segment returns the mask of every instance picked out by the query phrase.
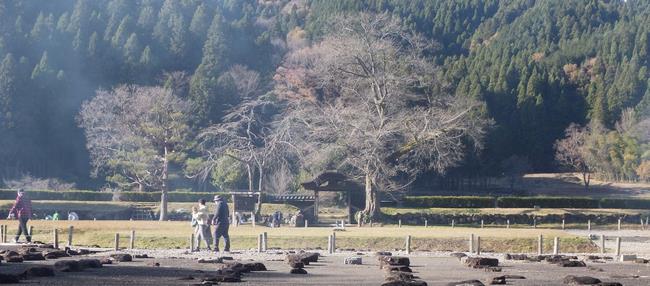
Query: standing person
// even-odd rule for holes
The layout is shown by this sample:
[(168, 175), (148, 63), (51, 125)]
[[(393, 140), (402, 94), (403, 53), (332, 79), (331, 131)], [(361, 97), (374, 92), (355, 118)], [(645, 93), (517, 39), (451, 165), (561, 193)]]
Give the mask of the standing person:
[(207, 250), (211, 250), (212, 239), (211, 234), (209, 222), (209, 211), (206, 205), (206, 201), (204, 199), (200, 199), (198, 208), (193, 208), (193, 218), (196, 222), (195, 231), (196, 243), (196, 247), (195, 251), (200, 251), (200, 247), (201, 241), (205, 241)]
[(23, 189), (19, 189), (17, 193), (17, 197), (15, 202), (9, 213), (8, 219), (16, 217), (19, 221), (19, 227), (17, 233), (15, 237), (14, 242), (18, 242), (20, 235), (24, 233), (27, 243), (31, 242), (31, 235), (28, 230), (27, 225), (28, 220), (32, 217), (32, 207), (31, 200), (27, 196)]
[(214, 232), (214, 248), (215, 252), (219, 252), (219, 240), (223, 235), (225, 245), (224, 248), (224, 252), (230, 252), (230, 241), (228, 232), (229, 226), (229, 211), (227, 203), (221, 195), (215, 195), (214, 200), (216, 204), (215, 214), (213, 218), (212, 223), (215, 227)]

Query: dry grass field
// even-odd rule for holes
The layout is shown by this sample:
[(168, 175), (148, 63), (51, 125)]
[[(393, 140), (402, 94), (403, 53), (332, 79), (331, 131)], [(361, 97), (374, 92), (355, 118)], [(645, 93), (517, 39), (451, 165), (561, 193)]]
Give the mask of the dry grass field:
[[(390, 250), (403, 248), (406, 235), (411, 235), (413, 248), (422, 251), (460, 251), (467, 248), (467, 239), (471, 233), (482, 237), (482, 244), (485, 251), (506, 252), (531, 252), (535, 249), (537, 236), (541, 234), (548, 238), (546, 244), (551, 249), (551, 237), (562, 237), (563, 250), (569, 252), (588, 252), (597, 249), (588, 239), (575, 236), (563, 231), (550, 229), (512, 229), (506, 230), (497, 228), (433, 227), (425, 227), (404, 226), (400, 228), (393, 226), (382, 227), (348, 227), (343, 231), (336, 231), (337, 247), (341, 249)], [(112, 247), (115, 233), (120, 233), (121, 246), (127, 247), (131, 230), (136, 230), (135, 247), (148, 249), (175, 248), (188, 248), (189, 240), (192, 230), (188, 222), (131, 221), (54, 221), (36, 220), (29, 223), (34, 226), (34, 240), (51, 242), (54, 227), (59, 230), (59, 241), (63, 246), (67, 241), (68, 226), (74, 226), (73, 245), (88, 246)], [(230, 228), (233, 249), (250, 249), (256, 247), (256, 237), (263, 232), (268, 232), (269, 248), (296, 249), (311, 249), (326, 248), (328, 235), (332, 234), (333, 229), (328, 227), (295, 228), (291, 227), (271, 228), (260, 226), (243, 225)], [(17, 221), (0, 221), (0, 224), (8, 224), (10, 240), (17, 227)]]

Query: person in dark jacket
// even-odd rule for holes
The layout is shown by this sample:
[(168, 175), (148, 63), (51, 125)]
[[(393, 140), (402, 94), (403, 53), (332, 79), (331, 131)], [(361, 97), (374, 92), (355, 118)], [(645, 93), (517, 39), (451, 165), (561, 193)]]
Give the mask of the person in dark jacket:
[(230, 241), (228, 232), (229, 226), (229, 211), (227, 203), (223, 197), (219, 195), (215, 195), (214, 200), (216, 204), (215, 214), (212, 220), (212, 225), (214, 225), (214, 251), (217, 252), (219, 251), (219, 239), (223, 236), (225, 246), (224, 247), (224, 252), (230, 252)]
[(23, 189), (19, 189), (17, 193), (17, 197), (15, 202), (12, 208), (10, 209), (8, 219), (15, 218), (19, 219), (19, 224), (18, 231), (15, 237), (14, 242), (18, 242), (20, 235), (24, 233), (27, 243), (31, 242), (31, 235), (28, 230), (27, 225), (28, 220), (32, 217), (32, 207), (31, 200), (28, 198)]

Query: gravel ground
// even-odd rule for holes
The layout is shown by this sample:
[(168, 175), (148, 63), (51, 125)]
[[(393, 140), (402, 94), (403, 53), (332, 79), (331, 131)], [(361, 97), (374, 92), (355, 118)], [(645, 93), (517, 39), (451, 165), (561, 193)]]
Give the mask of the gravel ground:
[[(444, 252), (431, 252), (410, 254), (413, 271), (430, 285), (445, 285), (450, 282), (472, 279), (485, 280), (496, 276), (509, 274), (526, 276), (526, 280), (516, 280), (508, 285), (562, 285), (562, 279), (568, 275), (592, 276), (605, 281), (617, 281), (625, 285), (650, 285), (650, 264), (623, 263), (617, 262), (598, 263), (586, 262), (589, 267), (571, 268), (563, 268), (552, 264), (512, 261), (504, 260), (501, 254), (483, 254), (487, 256), (499, 258), (503, 270), (499, 273), (489, 272), (465, 267), (455, 258)], [(216, 264), (198, 264), (197, 258), (216, 258), (215, 254), (210, 252), (188, 253), (184, 250), (131, 250), (126, 252), (133, 254), (146, 254), (155, 258), (139, 259), (129, 262), (107, 265), (100, 269), (88, 269), (82, 272), (72, 273), (57, 273), (55, 277), (24, 280), (22, 284), (59, 285), (189, 285), (200, 284), (202, 276), (212, 274), (216, 269)], [(221, 283), (236, 285), (380, 285), (383, 281), (383, 271), (379, 269), (374, 253), (355, 253), (347, 252), (330, 255), (324, 254), (318, 263), (313, 263), (306, 267), (307, 275), (289, 275), (289, 266), (282, 261), (285, 255), (283, 251), (271, 251), (261, 254), (248, 251), (228, 253), (236, 260), (263, 262), (270, 271), (246, 274), (241, 283)], [(2, 263), (0, 273), (19, 273), (29, 266), (36, 264), (52, 264), (57, 260), (50, 260), (41, 262)], [(360, 255), (363, 259), (363, 265), (345, 265), (342, 260), (351, 255)], [(113, 250), (91, 255), (99, 257), (113, 253)], [(181, 280), (179, 278), (192, 276), (194, 280)], [(161, 267), (150, 266), (157, 262)], [(394, 256), (404, 253), (393, 252)], [(639, 278), (632, 278), (635, 274)]]

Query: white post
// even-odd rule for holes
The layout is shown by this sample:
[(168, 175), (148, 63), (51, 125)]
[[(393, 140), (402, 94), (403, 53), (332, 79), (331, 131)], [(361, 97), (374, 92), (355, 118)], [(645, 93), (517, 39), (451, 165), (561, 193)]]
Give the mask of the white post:
[(554, 240), (554, 246), (553, 253), (554, 255), (558, 255), (560, 252), (560, 242), (559, 237), (555, 237)]
[(616, 256), (620, 256), (621, 254), (621, 237), (617, 237), (616, 240)]
[(398, 221), (398, 228), (401, 228), (402, 223), (400, 218)]
[(425, 219), (424, 224), (425, 228), (429, 227), (428, 226), (428, 220)]
[(406, 239), (406, 243), (404, 244), (406, 244), (405, 249), (406, 249), (406, 253), (409, 254), (411, 253), (411, 235), (407, 235)]
[(268, 237), (267, 232), (263, 232), (262, 237), (262, 251), (267, 251), (268, 247)]
[(328, 254), (332, 254), (333, 253), (332, 248), (332, 235), (329, 235), (328, 238), (328, 244), (327, 246)]
[(335, 252), (336, 250), (336, 233), (333, 233), (332, 236), (332, 252)]
[[(53, 231), (53, 245), (55, 249), (58, 249), (59, 247), (58, 230), (59, 229), (54, 228)], [(6, 228), (5, 229), (6, 231)]]
[(135, 230), (131, 230), (130, 241), (130, 246), (129, 244), (130, 249), (134, 249), (135, 237)]
[(506, 226), (508, 230), (510, 227), (510, 221), (508, 218)]
[(481, 228), (484, 228), (484, 221), (485, 220), (481, 219)]
[(618, 229), (620, 232), (621, 228), (621, 218), (618, 218)]
[(601, 254), (605, 254), (606, 250), (605, 252), (605, 236), (603, 235), (602, 234), (600, 238), (601, 250)]
[(474, 252), (474, 234), (470, 234), (469, 241), (469, 252), (470, 254)]
[(542, 255), (543, 253), (543, 235), (539, 235), (538, 240), (538, 255)]
[(455, 221), (453, 218), (451, 222), (451, 226), (453, 229), (455, 225)]
[(591, 220), (588, 220), (588, 226), (587, 224), (588, 228), (588, 231), (591, 231)]
[(565, 219), (562, 219), (562, 225), (561, 226), (562, 230), (565, 230)]

